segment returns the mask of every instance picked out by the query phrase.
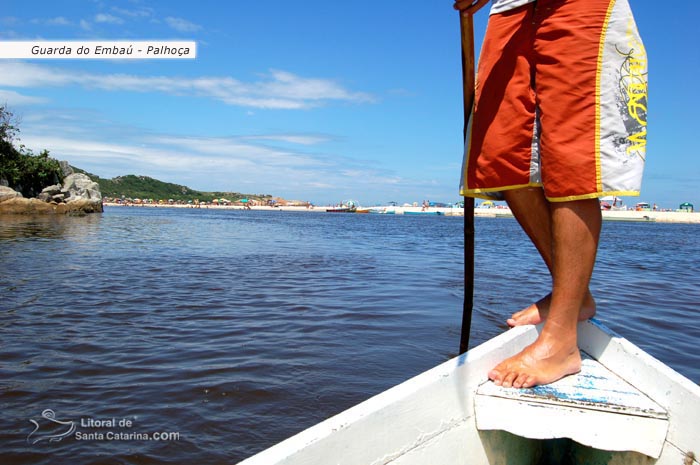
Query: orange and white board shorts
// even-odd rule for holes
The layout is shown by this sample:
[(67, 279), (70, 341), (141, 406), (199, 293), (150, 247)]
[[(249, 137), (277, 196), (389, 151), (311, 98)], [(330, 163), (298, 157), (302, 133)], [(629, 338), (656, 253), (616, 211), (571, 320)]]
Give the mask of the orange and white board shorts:
[(460, 194), (466, 196), (501, 199), (503, 190), (541, 186), (549, 201), (567, 201), (612, 195), (629, 196), (639, 195), (646, 152), (647, 88), (647, 57), (627, 0), (537, 0), (515, 9), (490, 16), (478, 67), (474, 108), (467, 132)]

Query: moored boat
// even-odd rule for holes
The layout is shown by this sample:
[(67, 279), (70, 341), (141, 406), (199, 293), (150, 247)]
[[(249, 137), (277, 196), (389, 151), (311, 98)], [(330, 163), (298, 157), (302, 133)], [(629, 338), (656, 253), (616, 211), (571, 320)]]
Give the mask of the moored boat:
[(335, 213), (355, 213), (356, 209), (353, 207), (344, 206), (342, 207), (336, 207), (328, 209), (326, 209), (326, 212)]
[(579, 343), (584, 359), (582, 371), (552, 384), (531, 389), (501, 389), (486, 379), (488, 371), (501, 360), (516, 353), (536, 339), (541, 327), (527, 326), (515, 328), (481, 345), (243, 461), (240, 465), (340, 464), (344, 465), (377, 464), (456, 464), (539, 463), (542, 455), (572, 457), (573, 463), (696, 464), (700, 448), (698, 420), (700, 416), (700, 387), (594, 320), (579, 323)]
[(437, 210), (406, 210), (402, 213), (405, 215), (441, 215), (445, 214), (441, 211)]
[(357, 209), (357, 203), (351, 200), (347, 200), (349, 201), (344, 201), (335, 207), (326, 209), (326, 212), (337, 213), (355, 213)]

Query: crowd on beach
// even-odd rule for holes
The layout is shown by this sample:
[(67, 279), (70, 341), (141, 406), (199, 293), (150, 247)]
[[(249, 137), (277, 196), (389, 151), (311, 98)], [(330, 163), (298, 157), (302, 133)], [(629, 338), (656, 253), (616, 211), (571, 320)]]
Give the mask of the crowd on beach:
[(191, 200), (170, 199), (164, 200), (145, 199), (133, 198), (120, 198), (104, 197), (103, 201), (105, 205), (116, 206), (141, 206), (156, 207), (160, 206), (167, 207), (199, 208), (218, 207), (223, 207), (249, 209), (253, 207), (268, 207), (272, 208), (286, 206), (313, 208), (313, 204), (306, 201), (289, 201), (279, 198), (262, 200), (246, 199), (231, 200), (223, 199), (201, 200), (197, 199)]

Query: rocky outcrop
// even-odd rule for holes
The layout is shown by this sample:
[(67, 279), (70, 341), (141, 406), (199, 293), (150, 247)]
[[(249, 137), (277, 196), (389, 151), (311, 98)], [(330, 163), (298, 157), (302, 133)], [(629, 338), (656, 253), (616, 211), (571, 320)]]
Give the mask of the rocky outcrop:
[(61, 190), (61, 194), (64, 194), (67, 202), (80, 199), (102, 203), (102, 196), (98, 184), (90, 179), (87, 175), (80, 173), (69, 174), (64, 180), (63, 185)]
[(54, 185), (46, 187), (36, 198), (26, 199), (19, 193), (8, 187), (0, 186), (0, 213), (23, 214), (45, 213), (79, 215), (103, 211), (102, 196), (98, 184), (90, 179), (87, 175), (80, 173), (73, 173), (71, 168), (66, 164), (67, 170), (62, 166), (64, 173), (71, 173), (66, 176), (62, 185)]
[(59, 161), (59, 165), (60, 167), (64, 178), (74, 173), (73, 169), (67, 161)]
[[(59, 202), (65, 201), (65, 195), (61, 192), (62, 186), (57, 184), (44, 188), (40, 194), (36, 198), (45, 202), (50, 202), (53, 200)], [(56, 199), (53, 197), (57, 197)]]
[(17, 192), (14, 190), (10, 188), (3, 185), (0, 185), (0, 202), (2, 202), (13, 199), (18, 197), (22, 197), (21, 193)]

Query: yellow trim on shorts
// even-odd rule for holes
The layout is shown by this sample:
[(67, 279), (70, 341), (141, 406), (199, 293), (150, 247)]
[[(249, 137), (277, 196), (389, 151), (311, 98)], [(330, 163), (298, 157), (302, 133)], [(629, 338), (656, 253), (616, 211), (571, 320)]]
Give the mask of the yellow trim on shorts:
[(488, 193), (497, 193), (509, 190), (512, 190), (530, 187), (543, 187), (541, 183), (527, 183), (529, 184), (515, 185), (511, 185), (491, 188), (479, 189), (481, 188), (473, 189), (463, 189), (459, 191), (461, 196), (481, 198), (484, 199), (493, 200), (493, 196), (489, 196)]
[[(561, 197), (545, 197), (549, 202), (563, 202), (589, 199), (607, 196), (621, 196), (640, 197), (640, 191), (604, 191), (586, 194)], [(506, 186), (494, 188), (461, 190), (459, 195), (463, 196), (479, 198), (492, 201), (495, 197), (487, 195), (490, 193), (497, 193), (509, 190), (532, 187), (544, 187), (539, 183), (533, 183), (531, 184)]]
[(598, 191), (602, 191), (602, 174), (600, 142), (601, 132), (601, 82), (605, 43), (607, 36), (607, 32), (610, 19), (616, 0), (610, 0), (601, 32), (599, 44), (599, 50), (597, 60), (596, 82), (595, 101), (595, 152), (596, 174), (596, 185)]

